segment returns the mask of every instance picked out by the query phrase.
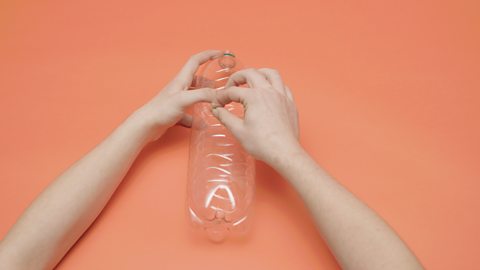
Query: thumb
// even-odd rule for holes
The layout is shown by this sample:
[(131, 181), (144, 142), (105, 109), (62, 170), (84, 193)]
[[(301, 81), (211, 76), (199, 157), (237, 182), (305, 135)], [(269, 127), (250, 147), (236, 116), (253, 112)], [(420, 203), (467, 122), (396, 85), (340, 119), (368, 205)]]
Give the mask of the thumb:
[(180, 103), (182, 107), (187, 107), (195, 103), (200, 102), (210, 102), (215, 99), (215, 94), (213, 89), (209, 88), (199, 88), (201, 89), (190, 90), (181, 92), (181, 99)]
[(241, 131), (242, 133), (243, 124), (243, 120), (236, 116), (226, 109), (222, 107), (219, 107), (212, 109), (212, 112), (222, 124), (224, 124), (226, 128), (230, 130), (236, 137), (240, 136)]

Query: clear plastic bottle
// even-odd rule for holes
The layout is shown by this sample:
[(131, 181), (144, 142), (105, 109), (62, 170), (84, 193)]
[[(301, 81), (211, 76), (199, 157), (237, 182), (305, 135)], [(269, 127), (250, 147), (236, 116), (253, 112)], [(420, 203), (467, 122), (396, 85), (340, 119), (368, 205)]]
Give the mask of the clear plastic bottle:
[[(248, 230), (250, 219), (249, 213), (254, 195), (254, 184), (255, 166), (254, 159), (244, 151), (241, 145), (234, 137), (211, 113), (211, 105), (207, 103), (197, 103), (193, 109), (193, 121), (190, 148), (189, 171), (187, 189), (187, 199), (188, 215), (194, 226), (203, 229), (210, 239), (217, 242), (224, 240), (230, 233), (243, 234)], [(225, 52), (222, 57), (211, 60), (200, 67), (195, 78), (195, 88), (208, 87), (216, 89), (222, 89), (230, 76), (242, 67), (233, 53)], [(243, 115), (243, 108), (241, 104), (231, 102), (224, 107), (241, 118)]]

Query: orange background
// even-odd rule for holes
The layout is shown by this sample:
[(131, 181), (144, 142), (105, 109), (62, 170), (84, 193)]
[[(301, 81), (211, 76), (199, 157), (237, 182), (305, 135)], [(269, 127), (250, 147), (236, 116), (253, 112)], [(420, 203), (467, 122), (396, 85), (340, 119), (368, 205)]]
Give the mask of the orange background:
[[(0, 7), (0, 236), (4, 235), (32, 199), (63, 170), (91, 149), (131, 112), (145, 102), (167, 83), (191, 54), (209, 48), (232, 49), (248, 67), (276, 67), (293, 90), (299, 107), (302, 144), (331, 174), (381, 214), (407, 242), (429, 269), (473, 269), (480, 265), (479, 169), (480, 145), (480, 30), (479, 1), (206, 1), (90, 1), (2, 1)], [(61, 263), (59, 269), (226, 269), (322, 269), (338, 269), (337, 265), (316, 231), (307, 211), (290, 187), (266, 165), (258, 164), (255, 222), (252, 231), (242, 242), (231, 241), (218, 245), (193, 237), (188, 231), (184, 210), (189, 131), (176, 126), (160, 141), (146, 148), (101, 216)]]

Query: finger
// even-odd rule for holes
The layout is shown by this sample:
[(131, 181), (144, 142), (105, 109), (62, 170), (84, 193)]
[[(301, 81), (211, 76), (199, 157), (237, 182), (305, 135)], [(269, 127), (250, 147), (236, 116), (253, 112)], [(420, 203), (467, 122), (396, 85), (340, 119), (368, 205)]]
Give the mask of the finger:
[(294, 98), (290, 88), (289, 87), (285, 85), (285, 92), (288, 98), (292, 101), (294, 101)]
[[(218, 103), (219, 106), (223, 106), (233, 101), (236, 102), (243, 103), (241, 104), (246, 105), (248, 96), (249, 96), (250, 92), (249, 88), (239, 87), (231, 87), (224, 89), (215, 91), (215, 103)], [(216, 105), (218, 104), (213, 104)]]
[(191, 115), (187, 114), (185, 114), (176, 124), (184, 127), (189, 128), (192, 126), (193, 118)]
[(222, 107), (220, 107), (212, 109), (212, 112), (223, 125), (229, 130), (237, 137), (241, 136), (243, 124), (243, 120), (236, 116), (226, 109)]
[(211, 102), (215, 101), (215, 93), (213, 89), (209, 88), (200, 88), (202, 89), (190, 90), (181, 92), (181, 98), (180, 105), (183, 107), (187, 107), (195, 103), (200, 102)]
[(225, 86), (225, 88), (227, 88), (231, 86), (238, 86), (246, 83), (249, 87), (268, 87), (271, 85), (270, 84), (262, 74), (256, 70), (252, 68), (248, 69), (244, 69), (236, 72), (232, 75), (230, 77)]
[(222, 55), (222, 51), (218, 50), (207, 50), (196, 54), (190, 57), (179, 73), (177, 75), (174, 80), (179, 83), (182, 88), (187, 89), (192, 83), (193, 78), (196, 71), (200, 65), (206, 62), (211, 59), (218, 57)]
[(286, 94), (284, 83), (278, 71), (273, 69), (267, 68), (262, 68), (257, 70), (263, 74), (273, 87), (275, 89), (284, 94)]

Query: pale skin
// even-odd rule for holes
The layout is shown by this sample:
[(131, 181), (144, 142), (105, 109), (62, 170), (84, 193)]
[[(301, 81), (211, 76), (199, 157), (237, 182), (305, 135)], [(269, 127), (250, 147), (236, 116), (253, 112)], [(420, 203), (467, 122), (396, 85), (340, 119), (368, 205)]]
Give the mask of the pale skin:
[[(150, 101), (133, 113), (101, 143), (51, 183), (28, 207), (0, 243), (0, 269), (53, 269), (92, 223), (103, 209), (135, 159), (147, 144), (159, 138), (173, 125), (180, 124), (187, 127), (191, 125), (191, 117), (184, 112), (185, 108), (197, 102), (210, 102), (215, 116), (227, 127), (249, 153), (268, 164), (282, 175), (300, 195), (314, 218), (316, 225), (343, 269), (424, 269), (412, 252), (382, 218), (326, 173), (310, 156), (298, 141), (298, 121), (296, 107), (290, 90), (283, 82), (278, 72), (272, 69), (248, 69), (239, 71), (232, 76), (223, 90), (203, 89), (189, 90), (196, 70), (202, 63), (221, 55), (222, 51), (210, 50), (193, 55), (175, 78)], [(243, 103), (246, 115), (241, 119), (229, 113), (223, 106), (233, 101)]]

